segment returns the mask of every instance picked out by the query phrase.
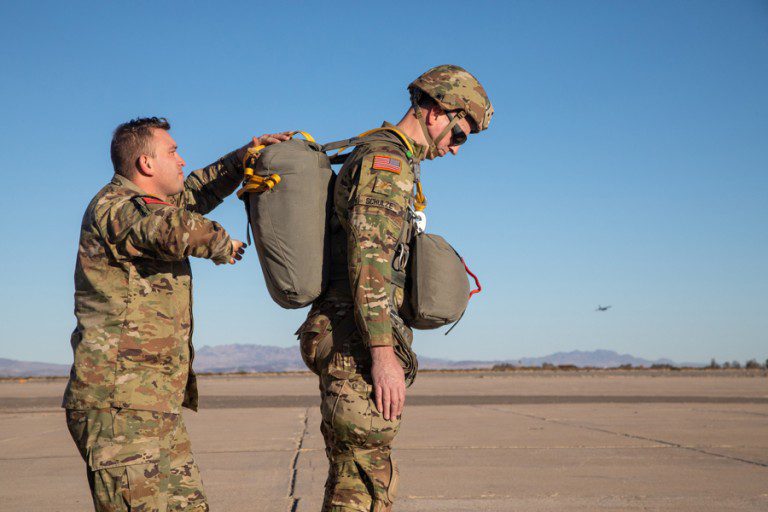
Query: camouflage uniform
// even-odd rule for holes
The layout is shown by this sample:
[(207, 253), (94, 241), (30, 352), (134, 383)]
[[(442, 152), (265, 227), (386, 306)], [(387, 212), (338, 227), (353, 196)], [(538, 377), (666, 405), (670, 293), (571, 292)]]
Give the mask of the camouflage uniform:
[[(391, 132), (378, 132), (364, 138), (342, 167), (335, 185), (334, 196), (335, 219), (332, 223), (332, 277), (329, 289), (314, 303), (307, 319), (298, 331), (303, 357), (308, 366), (320, 376), (322, 431), (330, 464), (323, 511), (379, 511), (388, 509), (396, 496), (398, 471), (391, 457), (391, 446), (400, 424), (400, 417), (388, 421), (377, 411), (372, 395), (370, 346), (393, 346), (406, 367), (415, 371), (415, 359), (410, 349), (412, 334), (396, 313), (403, 303), (404, 274), (396, 272), (392, 265), (397, 246), (409, 224), (408, 210), (411, 205), (415, 176), (403, 142)], [(419, 154), (412, 156), (417, 163), (423, 156), (424, 148), (410, 141)]]
[(191, 453), (189, 441), (180, 413), (182, 406), (197, 410), (198, 402), (196, 380), (192, 367), (192, 288), (189, 256), (208, 258), (218, 263), (228, 262), (232, 251), (230, 237), (220, 225), (203, 217), (236, 189), (242, 178), (242, 166), (233, 152), (213, 164), (188, 175), (182, 192), (163, 201), (147, 194), (127, 178), (117, 174), (91, 201), (83, 217), (75, 273), (75, 314), (78, 322), (70, 340), (75, 356), (63, 402), (69, 429), (88, 467), (88, 478), (97, 511), (208, 510), (199, 474)]
[(391, 509), (398, 487), (398, 470), (391, 456), (391, 447), (400, 425), (400, 416), (388, 421), (377, 411), (372, 393), (370, 346), (392, 346), (404, 368), (407, 385), (413, 381), (417, 364), (411, 348), (412, 332), (399, 317), (404, 304), (404, 262), (410, 237), (414, 182), (418, 177), (418, 163), (429, 154), (437, 155), (437, 146), (429, 133), (418, 101), (426, 94), (445, 111), (458, 111), (444, 133), (465, 116), (470, 120), (471, 132), (476, 133), (487, 128), (494, 110), (484, 90), (475, 77), (459, 66), (444, 65), (430, 69), (409, 85), (414, 110), (429, 147), (419, 146), (409, 140), (417, 154), (409, 155), (405, 144), (392, 132), (377, 132), (366, 137), (345, 162), (335, 183), (331, 249), (332, 274), (329, 289), (314, 303), (307, 319), (298, 331), (302, 355), (308, 367), (320, 376), (322, 429), (329, 463), (323, 512), (385, 512)]

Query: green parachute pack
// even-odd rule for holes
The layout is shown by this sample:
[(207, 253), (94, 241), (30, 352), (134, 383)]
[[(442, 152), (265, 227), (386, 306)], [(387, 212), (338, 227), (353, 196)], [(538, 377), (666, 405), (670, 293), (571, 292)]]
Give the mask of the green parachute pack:
[[(342, 161), (343, 155), (328, 156), (326, 152), (357, 145), (368, 134), (381, 130), (391, 131), (405, 141), (405, 137), (395, 128), (383, 127), (371, 130), (351, 139), (320, 145), (306, 132), (293, 132), (292, 137), (300, 133), (305, 139), (294, 138), (274, 145), (250, 148), (244, 160), (245, 174), (243, 187), (236, 194), (244, 201), (259, 260), (268, 291), (273, 300), (283, 308), (294, 309), (308, 306), (321, 295), (329, 283), (331, 265), (329, 220), (333, 212), (332, 204), (335, 174), (331, 166)], [(409, 236), (406, 243), (409, 247), (405, 289), (406, 300), (400, 314), (407, 325), (417, 329), (434, 329), (459, 320), (465, 311), (470, 295), (466, 267), (457, 252), (440, 236), (428, 234)], [(417, 181), (418, 196), (424, 199)]]

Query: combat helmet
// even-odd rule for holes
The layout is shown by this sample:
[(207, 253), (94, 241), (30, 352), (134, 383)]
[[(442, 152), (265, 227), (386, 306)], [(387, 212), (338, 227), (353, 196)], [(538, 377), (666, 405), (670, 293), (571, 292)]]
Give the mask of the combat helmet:
[(412, 100), (417, 100), (421, 94), (425, 94), (435, 101), (443, 110), (448, 111), (460, 110), (473, 121), (472, 133), (477, 133), (488, 128), (494, 109), (483, 87), (475, 77), (463, 68), (455, 65), (440, 65), (429, 70), (421, 75), (408, 86)]

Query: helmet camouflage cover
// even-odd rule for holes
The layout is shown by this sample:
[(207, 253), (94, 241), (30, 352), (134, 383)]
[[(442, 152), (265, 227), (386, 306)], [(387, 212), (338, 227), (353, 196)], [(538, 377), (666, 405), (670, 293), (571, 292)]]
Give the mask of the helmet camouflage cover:
[(483, 87), (475, 77), (463, 68), (453, 65), (440, 65), (429, 70), (420, 76), (407, 87), (413, 98), (416, 91), (420, 91), (434, 100), (445, 111), (462, 110), (473, 120), (472, 133), (476, 133), (487, 128), (494, 112), (493, 107)]

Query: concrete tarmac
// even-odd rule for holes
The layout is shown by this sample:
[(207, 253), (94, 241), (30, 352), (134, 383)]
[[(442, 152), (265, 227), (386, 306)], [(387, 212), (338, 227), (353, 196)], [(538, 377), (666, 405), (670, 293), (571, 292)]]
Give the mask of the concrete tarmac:
[[(394, 449), (402, 473), (396, 511), (592, 511), (597, 510), (768, 511), (768, 380), (764, 372), (506, 372), (422, 373), (409, 391), (403, 424)], [(327, 468), (321, 433), (316, 378), (310, 374), (245, 376), (212, 376), (200, 378), (201, 410), (184, 414), (213, 511), (319, 511)], [(69, 436), (59, 404), (65, 380), (0, 381), (0, 511), (91, 511), (84, 466)]]

